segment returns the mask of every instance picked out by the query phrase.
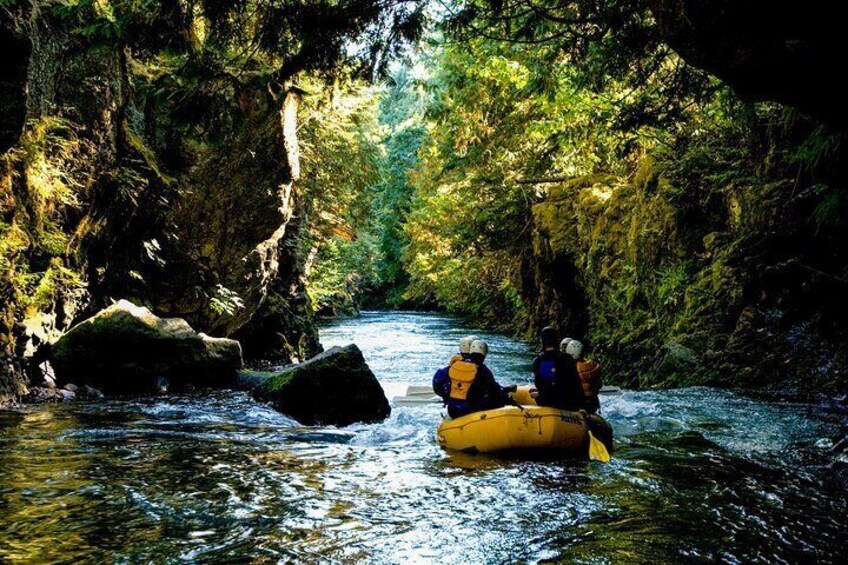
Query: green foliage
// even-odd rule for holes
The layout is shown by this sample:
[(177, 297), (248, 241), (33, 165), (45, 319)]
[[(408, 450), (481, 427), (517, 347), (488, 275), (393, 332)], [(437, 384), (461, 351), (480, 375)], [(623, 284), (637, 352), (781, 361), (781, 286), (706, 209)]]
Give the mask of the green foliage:
[[(673, 132), (691, 112), (691, 103), (710, 98), (717, 87), (717, 83), (704, 72), (684, 64), (662, 40), (646, 0), (621, 0), (610, 2), (599, 2), (592, 0), (544, 0), (530, 4), (524, 0), (463, 0), (444, 24), (452, 36), (462, 39), (483, 39), (491, 43), (509, 43), (529, 51), (546, 52), (550, 69), (565, 61), (574, 76), (574, 84), (582, 90), (609, 94), (608, 102), (616, 107), (606, 125), (622, 134), (631, 134), (645, 125)], [(543, 82), (547, 79), (541, 73), (537, 81)]]
[(371, 212), (374, 185), (378, 180), (378, 162), (380, 158), (379, 131), (374, 90), (360, 81), (326, 89), (326, 96), (307, 96), (302, 123), (302, 158), (304, 169), (300, 187), (307, 200), (306, 208), (309, 212), (310, 235), (302, 243), (302, 254), (309, 256), (307, 288), (314, 308), (322, 312), (347, 312), (355, 310), (361, 291), (372, 286), (376, 268), (376, 243), (366, 230)]
[(674, 310), (682, 300), (685, 290), (688, 285), (688, 274), (689, 266), (685, 263), (679, 263), (660, 269), (657, 273), (657, 301), (660, 306), (667, 310)]
[[(2, 156), (2, 164), (5, 175), (3, 191), (0, 226), (3, 236), (0, 242), (0, 265), (3, 271), (15, 268), (19, 255), (25, 252), (49, 263), (49, 258), (68, 255), (67, 216), (79, 206), (80, 195), (90, 174), (89, 161), (92, 147), (78, 136), (77, 127), (69, 121), (54, 117), (44, 117), (28, 126), (17, 147)], [(17, 184), (22, 188), (17, 195), (12, 190)]]
[(821, 193), (821, 199), (813, 211), (813, 219), (818, 229), (848, 225), (848, 196), (843, 192), (835, 192), (824, 186), (817, 186), (817, 192)]
[(402, 66), (390, 77), (388, 85), (384, 88), (380, 102), (380, 124), (385, 131), (382, 143), (384, 150), (378, 164), (380, 180), (374, 188), (375, 193), (368, 231), (376, 237), (379, 254), (374, 291), (390, 306), (397, 306), (403, 303), (403, 296), (408, 280), (403, 265), (403, 255), (409, 241), (403, 227), (410, 209), (414, 190), (410, 175), (418, 165), (418, 152), (427, 135), (424, 122), (426, 95), (423, 84), (412, 76), (412, 72)]
[(377, 246), (367, 233), (364, 237), (351, 242), (339, 237), (332, 237), (320, 243), (315, 259), (315, 266), (311, 274), (308, 291), (316, 312), (328, 314), (353, 314), (361, 302), (363, 293), (373, 287), (378, 253)]
[(77, 191), (83, 187), (82, 179), (76, 178), (76, 169), (80, 169), (78, 161), (81, 157), (82, 143), (71, 123), (60, 118), (47, 116), (29, 126), (27, 134), (20, 139), (26, 184), (34, 207), (43, 212), (43, 216), (51, 216), (58, 205), (74, 206), (78, 204)]
[(220, 284), (215, 286), (214, 294), (210, 301), (210, 308), (219, 315), (224, 314), (232, 316), (244, 307), (242, 300), (237, 293), (227, 288)]
[(318, 104), (315, 111), (321, 114), (309, 120), (315, 126), (305, 144), (313, 169), (304, 181), (314, 210), (313, 226), (314, 266), (310, 274), (309, 287), (314, 306), (319, 313), (351, 312), (365, 304), (370, 306), (399, 305), (407, 276), (402, 266), (402, 257), (407, 241), (402, 226), (410, 205), (413, 189), (408, 176), (417, 163), (417, 152), (426, 133), (422, 122), (424, 93), (420, 84), (403, 67), (392, 75), (387, 84), (374, 88), (354, 84), (348, 91), (338, 89), (334, 92), (335, 102), (329, 105)]
[[(78, 135), (79, 127), (67, 120), (54, 117), (45, 117), (29, 124), (17, 147), (0, 156), (0, 293), (9, 308), (15, 307), (14, 319), (27, 333), (43, 341), (52, 341), (59, 335), (56, 331), (57, 319), (74, 310), (84, 297), (86, 284), (82, 274), (74, 268), (73, 254), (70, 248), (69, 224), (78, 207), (90, 173), (91, 146)], [(7, 326), (2, 333), (7, 334), (13, 330)], [(3, 319), (4, 325), (11, 320)], [(11, 346), (12, 340), (3, 349)]]
[[(416, 2), (383, 2), (379, 0), (318, 1), (300, 0), (194, 0), (186, 2), (155, 0), (63, 0), (52, 4), (54, 16), (73, 23), (74, 33), (89, 40), (105, 44), (132, 43), (142, 52), (183, 51), (188, 55), (185, 66), (179, 70), (190, 74), (199, 67), (233, 73), (235, 78), (243, 72), (254, 72), (263, 66), (278, 83), (287, 80), (300, 71), (330, 72), (344, 66), (365, 70), (384, 64), (386, 57), (400, 49), (404, 42), (419, 37), (424, 23), (422, 7)], [(350, 49), (352, 41), (357, 41), (359, 49)]]
[(413, 301), (433, 301), (449, 309), (518, 330), (527, 326), (527, 305), (515, 302), (516, 289), (523, 289), (522, 262), (527, 253), (532, 232), (531, 208), (550, 185), (535, 179), (624, 170), (627, 162), (621, 155), (639, 132), (617, 133), (607, 127), (612, 115), (611, 93), (599, 93), (580, 87), (575, 70), (556, 49), (476, 39), (460, 45), (449, 45), (431, 54), (428, 63), (435, 69), (428, 86), (435, 93), (428, 110), (430, 138), (420, 151), (421, 163), (415, 174), (416, 195), (405, 227), (410, 240), (405, 263), (412, 279), (406, 296)]
[(363, 223), (370, 210), (368, 191), (377, 180), (376, 163), (380, 155), (375, 94), (369, 86), (357, 80), (334, 86), (315, 80), (302, 83), (304, 89), (314, 93), (306, 96), (301, 108), (300, 127), (300, 146), (303, 169), (300, 184), (302, 193), (308, 198), (317, 214), (312, 223), (322, 236), (338, 229), (345, 232), (350, 224)]

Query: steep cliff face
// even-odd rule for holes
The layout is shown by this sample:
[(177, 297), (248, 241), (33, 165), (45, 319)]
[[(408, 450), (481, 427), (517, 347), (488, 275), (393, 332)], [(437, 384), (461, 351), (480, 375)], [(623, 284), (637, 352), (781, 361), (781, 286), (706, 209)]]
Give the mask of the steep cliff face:
[[(152, 306), (157, 313), (185, 317), (199, 330), (227, 336), (246, 324), (263, 303), (278, 277), (288, 281), (301, 267), (295, 255), (282, 257), (289, 219), (296, 212), (292, 186), (297, 177), (296, 91), (271, 96), (264, 82), (250, 78), (243, 81), (202, 68), (194, 70), (190, 80), (172, 77), (177, 64), (126, 45), (70, 32), (73, 23), (61, 18), (35, 2), (24, 11), (3, 16), (0, 42), (11, 49), (13, 65), (3, 68), (0, 180), (0, 295), (2, 299), (0, 396), (20, 391), (22, 371), (32, 371), (46, 356), (44, 345), (52, 342), (75, 320), (122, 297)], [(315, 335), (308, 317), (301, 326)], [(282, 295), (276, 307), (284, 307), (290, 297)]]
[(9, 29), (0, 26), (0, 52), (5, 53), (6, 60), (0, 69), (0, 153), (4, 152), (16, 143), (22, 131), (25, 118), (26, 106), (25, 78), (30, 55), (28, 42), (23, 40)]
[(309, 235), (310, 227), (308, 221), (307, 203), (296, 190), (293, 196), (293, 208), (300, 212), (288, 222), (287, 235), (280, 243), (279, 263), (285, 266), (273, 280), (264, 301), (248, 323), (237, 331), (233, 336), (242, 343), (245, 357), (252, 360), (259, 360), (277, 365), (303, 361), (310, 358), (321, 351), (317, 327), (314, 322), (313, 306), (307, 291), (306, 275), (308, 255), (305, 244)]
[(760, 101), (776, 101), (795, 107), (844, 131), (848, 126), (848, 110), (841, 95), (841, 76), (837, 63), (848, 50), (848, 42), (843, 31), (841, 6), (837, 3), (820, 0), (810, 2), (713, 0), (708, 2), (688, 0), (648, 0), (662, 38), (690, 64), (704, 69), (724, 80), (744, 99)]
[(0, 157), (0, 293), (3, 297), (4, 315), (0, 332), (4, 337), (3, 364), (8, 379), (21, 384), (21, 370), (31, 369), (44, 360), (39, 347), (56, 339), (88, 302), (83, 267), (85, 260), (79, 255), (75, 240), (88, 229), (90, 195), (115, 186), (108, 172), (120, 169), (124, 158), (133, 158), (130, 153), (120, 154), (120, 124), (125, 94), (121, 52), (90, 53), (47, 13), (32, 5), (29, 12), (11, 20), (3, 19), (4, 33), (13, 37), (13, 57), (19, 70), (5, 77), (14, 92), (23, 92), (26, 98), (14, 101), (16, 126), (6, 129), (4, 143), (8, 148)]
[(269, 289), (278, 275), (286, 277), (295, 266), (295, 261), (280, 265), (280, 252), (294, 208), (293, 187), (297, 163), (292, 161), (292, 147), (296, 147), (296, 114), (297, 94), (287, 95), (281, 111), (276, 111), (273, 100), (264, 101), (264, 107), (251, 108), (236, 120), (235, 128), (210, 145), (194, 152), (190, 157), (193, 166), (175, 172), (174, 181), (178, 188), (178, 195), (166, 218), (176, 231), (161, 241), (162, 269), (145, 294), (160, 312), (184, 317), (197, 326), (219, 334), (229, 335), (248, 322), (266, 298)]
[(826, 227), (811, 220), (823, 197), (816, 187), (801, 190), (793, 180), (728, 177), (719, 182), (714, 175), (723, 166), (719, 159), (681, 178), (669, 163), (657, 163), (646, 156), (633, 178), (598, 176), (579, 178), (551, 189), (546, 199), (534, 207), (533, 261), (536, 273), (535, 286), (528, 294), (536, 307), (536, 324), (558, 323), (573, 335), (585, 336), (606, 366), (608, 377), (630, 386), (674, 386), (703, 384), (772, 389), (799, 394), (838, 393), (848, 387), (848, 356), (843, 345), (848, 334), (845, 266), (844, 227)]

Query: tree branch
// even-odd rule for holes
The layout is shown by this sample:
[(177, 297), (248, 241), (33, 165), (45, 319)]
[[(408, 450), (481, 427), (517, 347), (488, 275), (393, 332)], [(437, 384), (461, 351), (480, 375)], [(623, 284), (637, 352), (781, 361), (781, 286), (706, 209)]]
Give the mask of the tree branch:
[(514, 182), (517, 184), (538, 184), (557, 183), (566, 182), (576, 177), (570, 176), (560, 176), (558, 177), (544, 177), (532, 178), (534, 177), (516, 179)]

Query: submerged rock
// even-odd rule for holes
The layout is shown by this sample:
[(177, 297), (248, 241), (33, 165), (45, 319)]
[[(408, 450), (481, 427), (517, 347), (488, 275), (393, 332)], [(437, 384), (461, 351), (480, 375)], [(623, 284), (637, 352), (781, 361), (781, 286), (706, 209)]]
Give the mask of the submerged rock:
[(241, 350), (238, 341), (211, 337), (196, 333), (186, 321), (178, 318), (163, 319), (153, 314), (147, 309), (122, 300), (72, 328), (53, 345), (52, 352), (52, 363), (60, 383), (74, 382), (97, 388), (109, 395), (143, 394), (160, 392), (163, 379), (176, 388), (190, 384), (201, 386), (229, 386), (241, 365)]
[(237, 376), (233, 388), (237, 390), (252, 391), (256, 389), (275, 375), (275, 373), (268, 371), (246, 370), (241, 370)]
[(691, 349), (675, 342), (670, 342), (663, 345), (661, 349), (655, 366), (653, 370), (656, 379), (663, 383), (686, 382), (693, 379), (702, 368), (698, 355)]
[(276, 409), (306, 425), (332, 425), (343, 426), (358, 422), (375, 422), (383, 420), (390, 415), (390, 407), (381, 386), (365, 361), (358, 347), (353, 344), (343, 347), (334, 347), (303, 363), (288, 367), (261, 383), (254, 391), (254, 398), (271, 402)]
[(31, 387), (23, 398), (24, 402), (36, 404), (39, 403), (54, 403), (69, 402), (75, 399), (75, 394), (70, 391), (62, 389), (41, 387)]
[(99, 401), (105, 400), (105, 395), (100, 391), (88, 385), (84, 385), (77, 390), (76, 394), (78, 400)]

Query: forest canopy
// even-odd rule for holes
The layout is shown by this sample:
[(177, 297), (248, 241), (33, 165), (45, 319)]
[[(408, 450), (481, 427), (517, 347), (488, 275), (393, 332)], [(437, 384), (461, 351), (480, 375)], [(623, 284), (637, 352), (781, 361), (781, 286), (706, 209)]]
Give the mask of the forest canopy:
[[(481, 323), (529, 336), (551, 322), (594, 343), (618, 373), (653, 382), (686, 374), (695, 382), (722, 380), (721, 363), (703, 361), (760, 325), (802, 326), (834, 335), (844, 330), (837, 320), (845, 311), (845, 300), (834, 300), (833, 289), (845, 284), (844, 238), (848, 211), (843, 193), (842, 134), (835, 123), (825, 124), (781, 104), (744, 99), (724, 81), (688, 63), (665, 41), (668, 32), (645, 2), (470, 2), (443, 8), (441, 22), (398, 69), (405, 81), (392, 79), (372, 91), (382, 108), (396, 107), (399, 87), (419, 93), (415, 142), (387, 162), (404, 163), (401, 183), (378, 182), (375, 202), (398, 201), (404, 206), (373, 209), (355, 231), (363, 237), (343, 243), (346, 260), (317, 262), (315, 277), (335, 273), (336, 298), (349, 306), (321, 310), (327, 313), (374, 306), (437, 307)], [(382, 129), (381, 154), (398, 149), (396, 133)], [(398, 222), (403, 229), (390, 252), (378, 245)], [(385, 277), (386, 263), (402, 278)], [(770, 322), (761, 312), (784, 312)], [(368, 257), (345, 267), (347, 258)]]
[(528, 337), (550, 322), (587, 339), (628, 379), (660, 367), (667, 349), (710, 370), (685, 372), (705, 381), (721, 378), (715, 361), (752, 335), (807, 335), (828, 356), (845, 330), (845, 279), (844, 104), (835, 104), (821, 56), (837, 42), (825, 10), (799, 19), (781, 2), (762, 15), (755, 6), (731, 2), (683, 3), (660, 0), (472, 0), (445, 2), (381, 0), (70, 0), (44, 1), (0, 0), (3, 43), (15, 57), (3, 76), (4, 191), (0, 259), (7, 283), (6, 350), (39, 350), (14, 342), (21, 331), (45, 336), (117, 298), (129, 297), (208, 329), (244, 336), (273, 336), (263, 347), (287, 351), (281, 358), (306, 357), (318, 344), (312, 316), (351, 313), (363, 308), (435, 308)]

